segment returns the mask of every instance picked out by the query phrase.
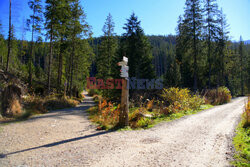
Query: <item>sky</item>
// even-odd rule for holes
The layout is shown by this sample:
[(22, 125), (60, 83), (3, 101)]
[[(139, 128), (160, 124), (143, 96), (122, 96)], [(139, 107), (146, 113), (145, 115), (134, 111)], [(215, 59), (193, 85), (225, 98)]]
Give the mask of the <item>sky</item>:
[[(87, 22), (91, 25), (94, 37), (98, 37), (103, 34), (102, 29), (107, 16), (110, 12), (115, 23), (115, 33), (120, 35), (124, 32), (123, 27), (132, 13), (133, 12), (137, 15), (139, 20), (141, 21), (141, 25), (146, 35), (163, 35), (176, 34), (176, 30), (178, 17), (184, 13), (185, 0), (104, 0), (81, 0), (81, 3), (87, 16)], [(226, 15), (227, 21), (230, 26), (230, 39), (237, 42), (242, 35), (243, 40), (250, 40), (250, 0), (217, 0), (219, 7), (223, 9), (223, 11)], [(12, 0), (13, 23), (15, 27), (15, 33), (17, 38), (22, 39), (22, 28), (25, 24), (25, 21), (31, 13), (31, 10), (27, 7), (28, 0)], [(8, 26), (9, 0), (0, 0), (0, 21), (3, 26), (1, 31), (6, 35), (8, 31)], [(23, 39), (30, 40), (30, 32), (26, 32)]]

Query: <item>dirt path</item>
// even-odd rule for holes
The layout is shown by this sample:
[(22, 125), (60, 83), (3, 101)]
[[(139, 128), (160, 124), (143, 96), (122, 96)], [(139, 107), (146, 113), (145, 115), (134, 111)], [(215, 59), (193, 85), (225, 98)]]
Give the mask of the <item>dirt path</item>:
[(35, 117), (25, 122), (9, 124), (4, 126), (0, 125), (2, 129), (0, 133), (0, 166), (66, 166), (64, 167), (73, 166), (145, 166), (174, 166), (193, 166), (201, 167), (204, 166), (229, 166), (229, 162), (232, 147), (231, 142), (235, 127), (239, 119), (246, 98), (240, 98), (234, 99), (231, 103), (213, 108), (169, 123), (162, 123), (152, 128), (147, 130), (116, 132), (112, 132), (96, 131), (94, 126), (87, 120), (86, 108), (94, 104), (87, 96), (87, 101), (83, 104), (76, 108), (58, 111)]

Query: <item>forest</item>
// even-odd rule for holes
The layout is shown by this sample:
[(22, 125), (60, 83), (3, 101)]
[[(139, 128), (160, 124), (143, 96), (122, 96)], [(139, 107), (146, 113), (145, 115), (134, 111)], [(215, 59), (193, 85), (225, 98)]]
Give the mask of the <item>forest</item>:
[[(132, 12), (123, 26), (124, 32), (121, 36), (115, 33), (115, 25), (111, 13), (107, 16), (102, 29), (103, 33), (102, 37), (92, 37), (91, 25), (86, 22), (86, 14), (79, 0), (46, 0), (44, 7), (41, 0), (30, 0), (28, 4), (32, 13), (26, 21), (27, 25), (23, 30), (32, 33), (31, 40), (17, 39), (14, 25), (11, 20), (11, 9), (9, 16), (9, 28), (8, 35), (5, 39), (4, 34), (0, 34), (0, 56), (1, 80), (0, 87), (2, 91), (15, 81), (8, 80), (8, 76), (12, 76), (25, 86), (26, 92), (30, 95), (45, 97), (53, 95), (62, 95), (72, 98), (79, 98), (86, 87), (88, 77), (94, 77), (103, 79), (120, 78), (120, 70), (117, 64), (124, 56), (128, 57), (129, 75), (131, 77), (147, 79), (160, 78), (164, 81), (164, 88), (178, 87), (183, 88), (188, 88), (194, 92), (201, 93), (207, 90), (224, 86), (230, 90), (233, 96), (240, 96), (249, 94), (250, 90), (250, 44), (245, 43), (241, 36), (239, 42), (231, 41), (229, 35), (229, 26), (225, 15), (214, 0), (201, 1), (197, 0), (187, 0), (184, 9), (184, 14), (179, 16), (175, 35), (145, 35), (140, 19)], [(108, 100), (115, 101), (120, 98), (120, 90), (93, 90)], [(134, 95), (146, 93), (156, 94), (157, 90), (132, 90), (130, 98), (133, 100)]]

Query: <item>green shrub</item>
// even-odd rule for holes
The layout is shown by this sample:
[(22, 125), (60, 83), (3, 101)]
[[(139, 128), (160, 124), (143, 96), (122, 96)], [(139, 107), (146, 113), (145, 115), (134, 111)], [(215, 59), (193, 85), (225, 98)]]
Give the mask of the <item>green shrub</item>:
[(164, 108), (163, 111), (164, 114), (168, 114), (177, 113), (181, 111), (191, 110), (195, 110), (199, 109), (202, 104), (204, 104), (204, 100), (200, 96), (194, 95), (193, 96), (190, 94), (190, 90), (186, 89), (175, 88), (173, 87), (168, 89), (163, 89), (163, 91), (161, 95), (163, 99), (165, 104), (167, 107)]
[(207, 91), (205, 95), (205, 99), (206, 103), (214, 105), (219, 105), (224, 104), (230, 102), (232, 97), (231, 94), (230, 90), (228, 88), (224, 87), (220, 87), (217, 89), (212, 89)]
[(189, 108), (195, 110), (197, 110), (201, 108), (199, 107), (205, 103), (205, 102), (204, 98), (203, 98), (198, 95), (195, 95), (189, 99)]
[(138, 127), (143, 128), (148, 127), (151, 123), (152, 122), (150, 118), (146, 118), (142, 117), (137, 121), (137, 127), (140, 128)]
[(160, 95), (164, 98), (165, 102), (169, 102), (167, 103), (172, 104), (177, 101), (183, 104), (191, 97), (190, 92), (191, 91), (185, 88), (186, 89), (175, 88), (173, 87), (168, 89), (163, 89), (162, 95)]

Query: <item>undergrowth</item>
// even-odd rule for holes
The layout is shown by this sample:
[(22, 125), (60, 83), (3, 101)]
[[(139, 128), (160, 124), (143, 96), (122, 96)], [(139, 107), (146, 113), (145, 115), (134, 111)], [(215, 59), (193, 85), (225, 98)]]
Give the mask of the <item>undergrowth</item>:
[(2, 118), (1, 121), (5, 121), (20, 120), (24, 120), (28, 118), (33, 115), (42, 114), (46, 113), (51, 110), (55, 110), (59, 109), (75, 107), (79, 104), (82, 99), (64, 97), (61, 95), (54, 94), (56, 95), (45, 96), (47, 97), (33, 96), (35, 95), (24, 96), (22, 99), (22, 113), (18, 115), (16, 115), (12, 118)]
[(230, 102), (232, 97), (231, 94), (230, 90), (226, 87), (220, 87), (216, 89), (213, 89), (207, 90), (204, 96), (205, 98), (205, 102), (213, 105), (219, 105), (224, 104)]
[(64, 97), (60, 95), (52, 95), (50, 96), (45, 97), (33, 96), (28, 96), (24, 98), (24, 106), (25, 114), (42, 114), (47, 112), (50, 110), (54, 110), (66, 108), (74, 107), (78, 105), (80, 103), (81, 99), (72, 98)]
[(235, 161), (232, 162), (233, 165), (239, 167), (249, 167), (250, 161), (250, 97), (248, 98), (248, 102), (246, 105), (244, 113), (243, 112), (241, 121), (238, 126), (236, 131), (236, 135), (233, 140), (233, 144), (234, 144), (236, 150), (236, 154), (234, 155)]
[[(129, 110), (129, 128), (127, 126), (126, 129), (141, 129), (141, 128), (146, 129), (151, 127), (162, 121), (169, 121), (180, 118), (186, 115), (194, 114), (202, 110), (207, 109), (212, 107), (212, 105), (205, 105), (203, 98), (198, 95), (192, 95), (188, 89), (170, 88), (168, 89), (164, 89), (161, 95), (162, 100), (147, 99), (145, 104), (141, 102), (139, 107), (133, 107), (136, 105), (130, 105), (132, 106)], [(119, 120), (120, 106), (107, 101), (99, 97), (98, 105), (91, 108), (88, 111), (90, 115), (90, 120), (99, 125), (98, 129), (103, 129), (107, 130), (116, 128)]]

